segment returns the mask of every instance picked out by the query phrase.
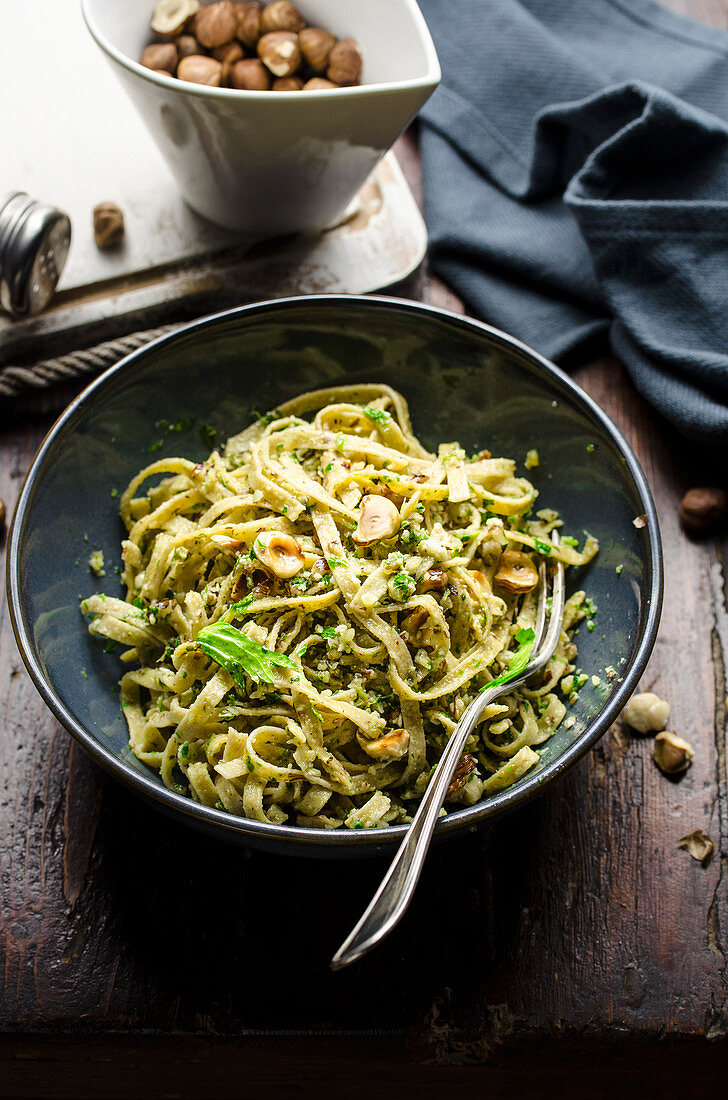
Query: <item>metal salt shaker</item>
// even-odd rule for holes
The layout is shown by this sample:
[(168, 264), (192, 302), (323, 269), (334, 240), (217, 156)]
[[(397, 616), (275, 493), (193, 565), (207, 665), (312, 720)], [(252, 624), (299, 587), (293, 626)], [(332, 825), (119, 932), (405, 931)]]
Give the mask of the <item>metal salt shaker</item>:
[(0, 307), (15, 317), (23, 317), (36, 314), (43, 310), (51, 299), (65, 264), (71, 240), (71, 225), (68, 216), (58, 209), (35, 200), (23, 192), (13, 192), (0, 202)]

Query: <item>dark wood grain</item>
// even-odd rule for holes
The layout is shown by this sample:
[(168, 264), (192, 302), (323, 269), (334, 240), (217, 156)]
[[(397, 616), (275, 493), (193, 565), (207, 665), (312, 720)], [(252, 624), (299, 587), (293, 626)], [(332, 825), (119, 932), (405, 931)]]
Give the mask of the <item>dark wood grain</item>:
[[(0, 637), (0, 1033), (0, 1095), (26, 1097), (273, 1095), (370, 1097), (385, 1089), (393, 1095), (442, 1094), (509, 1096), (725, 1096), (728, 1020), (728, 801), (726, 789), (726, 653), (728, 646), (724, 540), (691, 541), (680, 531), (676, 509), (684, 489), (707, 476), (697, 456), (647, 409), (616, 362), (602, 359), (578, 370), (577, 379), (607, 410), (635, 449), (656, 498), (665, 546), (666, 596), (660, 636), (643, 685), (670, 698), (673, 728), (695, 745), (695, 761), (683, 778), (670, 782), (653, 767), (650, 740), (631, 736), (620, 722), (557, 786), (511, 819), (433, 851), (411, 911), (391, 938), (370, 959), (334, 976), (327, 961), (383, 872), (380, 861), (352, 865), (302, 862), (211, 844), (133, 798), (99, 771), (48, 714), (22, 668), (3, 603)], [(50, 423), (53, 400), (1, 412), (0, 495), (11, 508), (35, 449)], [(699, 826), (714, 838), (717, 850), (704, 867), (676, 847), (679, 836)], [(671, 6), (728, 26), (728, 0), (672, 0)], [(449, 308), (463, 308), (447, 288), (424, 273), (421, 297)], [(416, 144), (410, 135), (397, 150), (413, 186), (418, 187)]]

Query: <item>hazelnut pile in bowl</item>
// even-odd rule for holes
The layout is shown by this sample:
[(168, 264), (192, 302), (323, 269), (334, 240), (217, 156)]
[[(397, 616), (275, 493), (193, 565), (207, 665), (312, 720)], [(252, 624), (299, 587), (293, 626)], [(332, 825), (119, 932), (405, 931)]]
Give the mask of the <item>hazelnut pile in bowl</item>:
[(158, 74), (197, 84), (253, 91), (307, 91), (349, 87), (361, 83), (362, 58), (358, 44), (351, 38), (338, 39), (324, 28), (310, 26), (290, 0), (276, 0), (264, 6), (252, 0), (219, 0), (203, 6), (198, 0), (157, 0), (150, 26), (158, 40), (145, 47), (139, 62)]

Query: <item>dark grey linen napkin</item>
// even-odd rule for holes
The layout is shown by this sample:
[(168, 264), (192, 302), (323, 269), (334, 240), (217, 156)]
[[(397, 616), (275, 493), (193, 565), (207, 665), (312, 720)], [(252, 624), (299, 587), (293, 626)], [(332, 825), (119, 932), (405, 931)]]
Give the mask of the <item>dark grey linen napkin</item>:
[(606, 337), (645, 397), (687, 436), (721, 446), (728, 444), (728, 125), (728, 34), (675, 15), (650, 0), (419, 0), (440, 56), (444, 81), (420, 114), (426, 216), (432, 265), (480, 316), (558, 361), (572, 361), (599, 337)]

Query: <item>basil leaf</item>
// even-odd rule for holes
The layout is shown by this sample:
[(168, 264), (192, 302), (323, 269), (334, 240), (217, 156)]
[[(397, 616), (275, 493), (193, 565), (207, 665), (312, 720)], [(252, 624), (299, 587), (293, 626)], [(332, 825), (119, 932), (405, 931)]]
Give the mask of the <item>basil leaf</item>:
[(206, 655), (228, 671), (239, 686), (244, 686), (243, 676), (246, 674), (254, 680), (269, 683), (274, 682), (273, 666), (296, 668), (295, 663), (286, 655), (269, 650), (233, 626), (217, 623), (202, 629), (197, 637), (197, 644)]

